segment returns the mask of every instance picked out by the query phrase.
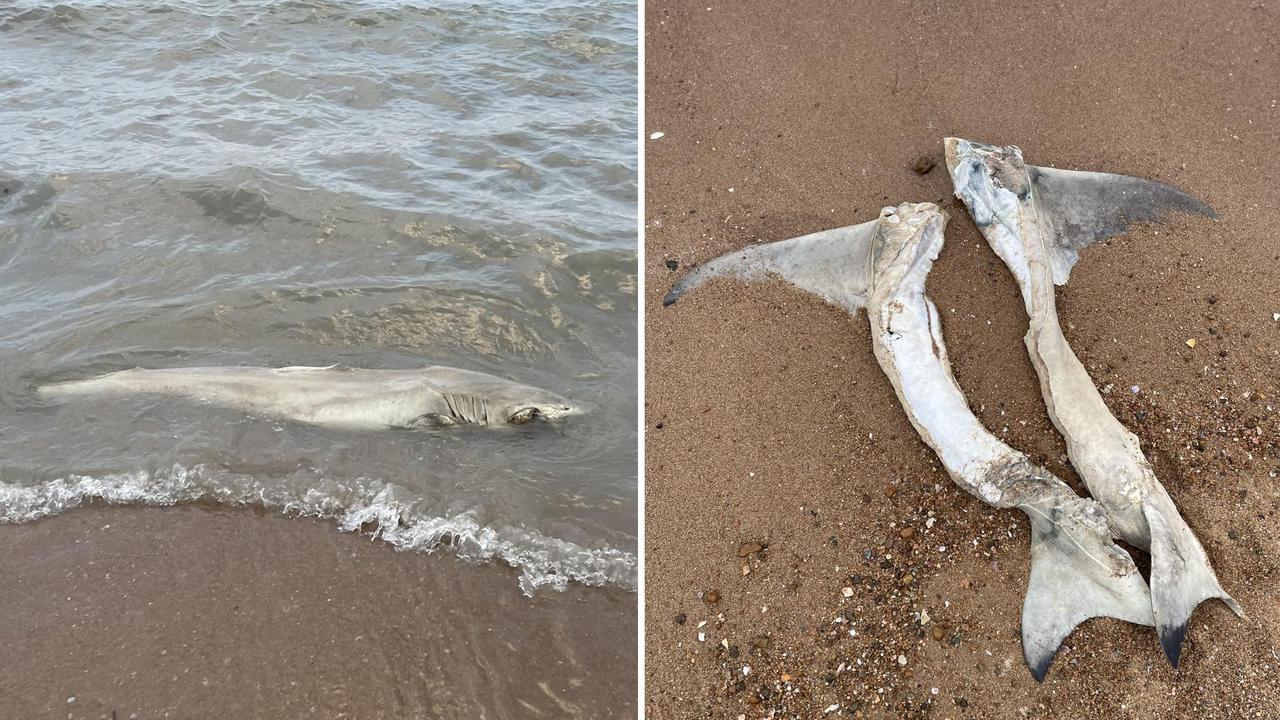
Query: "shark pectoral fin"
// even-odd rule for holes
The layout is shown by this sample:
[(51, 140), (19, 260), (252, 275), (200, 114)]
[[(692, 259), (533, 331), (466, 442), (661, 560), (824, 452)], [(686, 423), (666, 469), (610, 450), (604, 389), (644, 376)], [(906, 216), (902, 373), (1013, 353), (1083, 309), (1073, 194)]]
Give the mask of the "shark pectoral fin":
[(448, 415), (437, 413), (426, 413), (412, 419), (400, 426), (403, 429), (425, 429), (446, 427), (458, 424), (454, 418)]
[(1244, 614), (1239, 604), (1222, 589), (1199, 542), (1178, 512), (1170, 499), (1166, 497), (1150, 497), (1143, 502), (1142, 509), (1150, 530), (1151, 578), (1152, 604), (1157, 631), (1164, 653), (1173, 666), (1177, 668), (1189, 618), (1199, 603), (1212, 598), (1220, 598), (1241, 618)]
[(701, 265), (679, 279), (663, 300), (663, 305), (671, 305), (684, 295), (711, 279), (718, 277), (735, 277), (743, 280), (756, 281), (774, 275), (833, 304), (855, 311), (865, 306), (866, 297), (871, 285), (872, 268), (871, 251), (880, 220), (820, 232), (786, 240), (750, 246), (727, 253)]
[(1148, 626), (1153, 624), (1150, 595), (1147, 586), (1130, 557), (1111, 540), (1104, 520), (1051, 517), (1038, 508), (1023, 507), (1030, 519), (1032, 528), (1030, 578), (1022, 612), (1022, 640), (1025, 660), (1036, 680), (1041, 682), (1060, 645), (1076, 626), (1092, 617), (1111, 617)]
[(1065, 285), (1080, 250), (1102, 240), (1122, 234), (1134, 222), (1159, 220), (1169, 212), (1183, 212), (1216, 218), (1216, 213), (1203, 201), (1174, 187), (1142, 178), (1106, 173), (1063, 170), (1027, 165), (1038, 214), (1052, 225), (1054, 235), (1050, 248), (1050, 260), (1055, 284)]

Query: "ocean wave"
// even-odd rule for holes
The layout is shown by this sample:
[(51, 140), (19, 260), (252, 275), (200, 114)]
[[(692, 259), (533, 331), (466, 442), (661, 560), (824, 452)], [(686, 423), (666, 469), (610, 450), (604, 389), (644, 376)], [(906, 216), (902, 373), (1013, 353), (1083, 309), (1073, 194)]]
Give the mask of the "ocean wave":
[(564, 591), (571, 580), (589, 586), (612, 586), (635, 591), (637, 578), (637, 556), (611, 547), (589, 548), (525, 528), (484, 526), (470, 511), (437, 517), (421, 511), (392, 484), (363, 479), (348, 483), (326, 481), (299, 494), (246, 476), (215, 476), (204, 466), (184, 467), (176, 464), (171, 471), (155, 473), (143, 471), (106, 474), (99, 476), (74, 474), (30, 486), (0, 482), (0, 523), (24, 523), (94, 502), (122, 505), (168, 506), (185, 503), (208, 502), (231, 506), (258, 506), (293, 516), (335, 520), (342, 531), (365, 533), (400, 549), (430, 553), (448, 547), (462, 560), (480, 563), (498, 560), (520, 570), (519, 585), (527, 597), (543, 587)]

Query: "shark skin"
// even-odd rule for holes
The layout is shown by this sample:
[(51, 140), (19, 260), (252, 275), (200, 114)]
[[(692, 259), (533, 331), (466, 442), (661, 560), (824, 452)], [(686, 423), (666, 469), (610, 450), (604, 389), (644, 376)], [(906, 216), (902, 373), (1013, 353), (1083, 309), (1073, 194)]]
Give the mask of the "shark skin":
[(484, 373), (439, 366), (410, 370), (377, 370), (333, 367), (266, 368), (250, 367), (220, 367), (124, 370), (90, 379), (57, 383), (38, 387), (40, 397), (59, 400), (88, 396), (158, 395), (194, 400), (264, 416), (321, 426), (355, 430), (420, 429), (463, 424), (498, 426), (561, 418), (580, 413), (581, 409), (557, 394)]
[(1163, 651), (1172, 665), (1177, 667), (1189, 617), (1201, 602), (1217, 597), (1242, 617), (1241, 607), (1222, 588), (1198, 539), (1187, 525), (1142, 452), (1138, 439), (1111, 414), (1089, 375), (1068, 344), (1060, 326), (1055, 303), (1055, 285), (1066, 284), (1079, 252), (1095, 243), (1123, 233), (1134, 222), (1154, 222), (1173, 212), (1217, 217), (1206, 203), (1173, 187), (1145, 179), (1105, 173), (1070, 171), (1026, 165), (1017, 146), (995, 147), (956, 138), (945, 139), (946, 160), (957, 197), (965, 203), (984, 237), (1012, 272), (1020, 288), (1030, 323), (1025, 341), (1051, 420), (1065, 439), (1070, 460), (1096, 500), (1105, 508), (1114, 536), (1150, 552), (1153, 615)]
[(854, 314), (865, 307), (871, 322), (874, 354), (921, 439), (933, 449), (956, 484), (991, 507), (1021, 509), (1031, 522), (1030, 577), (1022, 608), (1023, 655), (1035, 679), (1042, 680), (1060, 644), (1077, 625), (1092, 617), (1112, 617), (1147, 626), (1153, 625), (1149, 591), (1131, 558), (1113, 542), (1104, 511), (1095, 501), (1077, 496), (1064, 482), (991, 434), (975, 417), (952, 374), (936, 307), (924, 293), (927, 276), (942, 246), (947, 217), (935, 204), (905, 204), (884, 209), (876, 221), (733, 251), (703, 265), (679, 279), (664, 301), (670, 305), (711, 279), (721, 277), (755, 280), (776, 276)]

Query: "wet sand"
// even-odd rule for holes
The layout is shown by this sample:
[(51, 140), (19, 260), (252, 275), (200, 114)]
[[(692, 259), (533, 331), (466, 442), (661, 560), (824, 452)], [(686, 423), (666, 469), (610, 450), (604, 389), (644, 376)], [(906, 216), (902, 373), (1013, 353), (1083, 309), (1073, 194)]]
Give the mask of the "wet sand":
[[(1253, 2), (1176, 9), (1150, 2), (1088, 6), (881, 3), (858, 6), (808, 1), (743, 8), (703, 3), (649, 3), (646, 22), (647, 82), (647, 139), (646, 374), (646, 708), (648, 717), (1267, 718), (1280, 716), (1280, 602), (1274, 597), (1280, 562), (1280, 311), (1280, 162), (1279, 7)], [(939, 201), (953, 216), (928, 288), (940, 311), (955, 373), (979, 418), (998, 435), (1080, 488), (1047, 416), (1022, 340), (1027, 321), (1013, 280), (951, 193), (940, 144), (945, 134), (1022, 147), (1029, 163), (1139, 175), (1174, 184), (1207, 199), (1221, 216), (1141, 228), (1085, 253), (1057, 298), (1067, 337), (1118, 418), (1139, 436), (1155, 469), (1248, 618), (1238, 620), (1220, 603), (1205, 603), (1193, 617), (1180, 671), (1168, 667), (1152, 629), (1093, 619), (1069, 637), (1041, 685), (1022, 664), (1019, 610), (1027, 578), (1028, 525), (1021, 513), (993, 511), (956, 489), (912, 429), (871, 353), (868, 324), (776, 281), (758, 285), (719, 281), (665, 309), (660, 300), (681, 271), (733, 248), (872, 219), (881, 206), (906, 201)], [(923, 156), (937, 165), (923, 176), (912, 167)]]
[(531, 600), (519, 594), (515, 571), (505, 566), (470, 566), (448, 556), (401, 552), (357, 534), (339, 532), (329, 523), (238, 509), (90, 507), (23, 525), (0, 526), (0, 601), (5, 621), (0, 627), (0, 716), (18, 718), (446, 718), (635, 717), (635, 593), (573, 586), (566, 593), (542, 592)]

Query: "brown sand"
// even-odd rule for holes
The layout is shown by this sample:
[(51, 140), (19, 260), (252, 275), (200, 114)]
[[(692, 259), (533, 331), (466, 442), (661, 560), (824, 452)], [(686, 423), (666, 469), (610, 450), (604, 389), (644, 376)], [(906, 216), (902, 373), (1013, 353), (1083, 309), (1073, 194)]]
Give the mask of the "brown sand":
[(95, 507), (23, 525), (0, 527), (0, 609), (0, 717), (7, 718), (373, 718), (635, 718), (636, 594), (574, 586), (564, 593), (544, 592), (531, 600), (520, 595), (514, 571), (504, 566), (469, 566), (449, 556), (402, 552), (321, 521), (236, 510)]
[[(828, 717), (1039, 718), (1280, 718), (1280, 539), (1280, 322), (1280, 234), (1275, 230), (1280, 204), (1280, 5), (1255, 1), (1180, 7), (1145, 1), (1101, 4), (859, 3), (649, 3), (646, 22), (647, 134), (647, 151), (646, 704), (649, 718), (736, 717)], [(1193, 618), (1180, 671), (1168, 668), (1152, 629), (1093, 619), (1071, 635), (1040, 686), (1023, 666), (1018, 610), (1027, 578), (1027, 524), (1021, 513), (992, 511), (955, 488), (914, 433), (871, 354), (867, 325), (782, 284), (715, 283), (667, 309), (659, 303), (675, 278), (666, 261), (686, 267), (740, 246), (872, 219), (882, 205), (925, 200), (943, 203), (952, 215), (947, 244), (930, 280), (958, 379), (986, 426), (1075, 484), (1020, 340), (1027, 324), (1015, 284), (950, 192), (940, 139), (948, 134), (1021, 146), (1030, 163), (1160, 178), (1207, 198), (1222, 218), (1143, 228), (1086, 253), (1058, 298), (1069, 339), (1118, 417), (1139, 436), (1164, 483), (1248, 617), (1238, 620), (1220, 603), (1205, 603)], [(911, 169), (921, 155), (939, 164), (923, 177)], [(738, 556), (743, 542), (768, 544), (762, 553)]]

